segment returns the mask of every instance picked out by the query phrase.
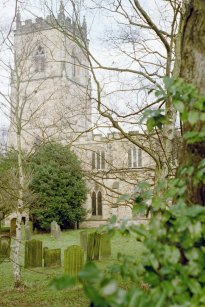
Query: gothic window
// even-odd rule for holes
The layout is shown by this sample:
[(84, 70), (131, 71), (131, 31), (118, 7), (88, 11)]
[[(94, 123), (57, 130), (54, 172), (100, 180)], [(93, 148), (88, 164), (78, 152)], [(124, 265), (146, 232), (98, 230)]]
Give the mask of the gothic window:
[(93, 152), (92, 155), (92, 169), (105, 169), (105, 152), (103, 151), (98, 150), (97, 152)]
[(92, 193), (92, 215), (94, 216), (99, 215), (97, 216), (102, 216), (102, 194), (99, 190), (97, 193), (95, 192)]
[(102, 215), (102, 193), (99, 191), (97, 195), (97, 201), (98, 215)]
[(97, 210), (96, 205), (96, 194), (94, 191), (92, 194), (92, 215), (96, 215), (97, 211), (96, 208)]
[(42, 46), (38, 46), (37, 50), (35, 54), (35, 71), (38, 72), (43, 72), (45, 69), (45, 54), (44, 50)]
[(139, 148), (133, 147), (135, 148), (130, 148), (128, 151), (128, 167), (131, 168), (142, 167), (142, 150)]

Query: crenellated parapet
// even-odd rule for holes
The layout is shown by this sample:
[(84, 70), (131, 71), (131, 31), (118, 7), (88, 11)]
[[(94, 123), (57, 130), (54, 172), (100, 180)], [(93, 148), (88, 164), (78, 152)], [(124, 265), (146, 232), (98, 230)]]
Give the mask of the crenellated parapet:
[(22, 21), (21, 17), (20, 10), (18, 9), (16, 17), (16, 27), (15, 34), (25, 34), (34, 32), (47, 30), (55, 28), (59, 28), (63, 30), (65, 30), (83, 39), (87, 39), (87, 25), (84, 17), (82, 24), (77, 23), (74, 19), (73, 21), (69, 16), (66, 16), (64, 8), (62, 2), (61, 3), (59, 10), (58, 16), (56, 17), (53, 15), (47, 15), (45, 18), (41, 17), (37, 17), (35, 20), (29, 19)]

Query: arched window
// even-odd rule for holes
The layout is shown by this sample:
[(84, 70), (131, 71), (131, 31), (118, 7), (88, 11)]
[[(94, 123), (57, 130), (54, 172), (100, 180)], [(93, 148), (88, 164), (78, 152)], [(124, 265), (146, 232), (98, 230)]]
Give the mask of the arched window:
[(96, 194), (94, 191), (92, 194), (92, 215), (96, 215), (97, 213), (97, 211), (96, 208), (97, 210), (96, 205)]
[(105, 169), (105, 152), (103, 151), (98, 150), (97, 152), (93, 152), (92, 155), (92, 169)]
[(102, 193), (99, 191), (97, 195), (97, 203), (98, 215), (102, 215)]
[(98, 193), (94, 192), (92, 194), (92, 215), (94, 216), (98, 215), (96, 216), (102, 216), (102, 195), (101, 191), (96, 192)]
[(142, 150), (139, 148), (133, 147), (135, 148), (130, 148), (128, 151), (128, 167), (131, 168), (142, 167)]
[(35, 71), (38, 72), (43, 72), (45, 69), (45, 53), (43, 48), (41, 47), (43, 46), (38, 46), (37, 50), (35, 54)]

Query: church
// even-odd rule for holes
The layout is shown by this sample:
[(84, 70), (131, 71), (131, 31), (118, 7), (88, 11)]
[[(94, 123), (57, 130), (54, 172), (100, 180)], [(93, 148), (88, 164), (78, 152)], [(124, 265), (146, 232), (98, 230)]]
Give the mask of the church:
[[(17, 134), (20, 135), (22, 149), (32, 151), (36, 145), (47, 140), (54, 140), (71, 146), (80, 159), (87, 178), (88, 193), (86, 202), (84, 206), (88, 213), (85, 221), (79, 227), (95, 227), (106, 223), (112, 215), (116, 215), (119, 221), (125, 219), (133, 220), (132, 209), (132, 204), (128, 202), (118, 202), (118, 197), (122, 194), (130, 194), (138, 181), (145, 180), (153, 180), (154, 162), (147, 153), (135, 145), (126, 137), (119, 132), (100, 133), (96, 128), (97, 124), (93, 115), (94, 103), (90, 70), (90, 64), (81, 43), (89, 49), (89, 41), (87, 37), (87, 27), (85, 19), (80, 24), (66, 16), (62, 1), (56, 19), (52, 14), (44, 18), (38, 17), (34, 20), (30, 19), (23, 21), (19, 9), (16, 18), (16, 25), (14, 46), (15, 50), (15, 65), (11, 78), (11, 95), (12, 99), (11, 118), (11, 124), (8, 137), (8, 147), (17, 146)], [(142, 137), (138, 131), (133, 131), (128, 134), (137, 139)], [(140, 220), (144, 218), (136, 217)]]

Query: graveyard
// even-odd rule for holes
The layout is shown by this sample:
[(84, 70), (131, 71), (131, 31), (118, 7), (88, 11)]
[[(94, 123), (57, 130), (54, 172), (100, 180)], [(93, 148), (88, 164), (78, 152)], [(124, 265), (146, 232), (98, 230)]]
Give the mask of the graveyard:
[[(53, 306), (57, 307), (70, 306), (89, 306), (89, 302), (83, 290), (82, 286), (78, 284), (74, 287), (58, 291), (52, 288), (50, 284), (53, 279), (64, 274), (73, 275), (88, 261), (94, 262), (97, 266), (103, 270), (108, 266), (117, 261), (118, 253), (122, 252), (128, 255), (134, 254), (139, 260), (142, 249), (141, 243), (136, 242), (135, 238), (131, 236), (122, 236), (119, 234), (114, 235), (111, 239), (102, 240), (100, 255), (99, 250), (100, 238), (98, 233), (95, 237), (95, 229), (87, 230), (68, 230), (56, 235), (56, 233), (31, 234), (29, 239), (24, 237), (21, 243), (21, 268), (23, 285), (18, 289), (13, 289), (12, 261), (8, 259), (1, 257), (0, 264), (0, 307), (22, 306), (41, 307)], [(88, 255), (87, 255), (85, 243), (85, 233), (90, 238), (87, 242)], [(120, 281), (122, 287), (127, 288), (130, 282)], [(95, 243), (93, 246), (93, 239)]]

